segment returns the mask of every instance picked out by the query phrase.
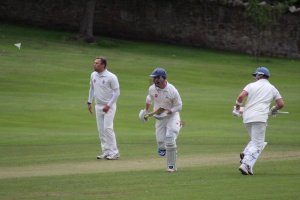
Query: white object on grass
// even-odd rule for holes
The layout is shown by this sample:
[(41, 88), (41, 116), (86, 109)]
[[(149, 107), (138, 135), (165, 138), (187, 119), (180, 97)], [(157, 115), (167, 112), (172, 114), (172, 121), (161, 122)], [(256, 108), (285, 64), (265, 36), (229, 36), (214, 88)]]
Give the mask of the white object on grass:
[(21, 43), (15, 43), (17, 44), (13, 44), (20, 49), (21, 47)]

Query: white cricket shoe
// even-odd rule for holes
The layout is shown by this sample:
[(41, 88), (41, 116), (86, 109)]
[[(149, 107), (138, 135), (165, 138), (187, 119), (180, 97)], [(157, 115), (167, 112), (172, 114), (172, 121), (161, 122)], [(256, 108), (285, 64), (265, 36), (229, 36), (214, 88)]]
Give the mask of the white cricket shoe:
[(110, 155), (105, 158), (108, 160), (117, 160), (120, 156), (119, 152), (118, 154), (112, 156)]
[(167, 168), (167, 172), (176, 172), (177, 170), (177, 168), (172, 167), (174, 166), (170, 166)]
[(239, 168), (239, 171), (244, 175), (253, 175), (252, 167), (250, 167), (250, 166), (245, 164), (241, 164)]
[(178, 170), (174, 169), (167, 169), (167, 172), (176, 172)]
[(97, 159), (104, 159), (109, 155), (104, 154), (102, 155), (97, 156)]

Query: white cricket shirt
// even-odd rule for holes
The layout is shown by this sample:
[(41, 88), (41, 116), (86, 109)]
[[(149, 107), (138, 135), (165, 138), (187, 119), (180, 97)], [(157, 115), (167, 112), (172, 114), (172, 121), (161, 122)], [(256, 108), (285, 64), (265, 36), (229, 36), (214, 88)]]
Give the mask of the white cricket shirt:
[(270, 107), (271, 102), (278, 99), (282, 98), (278, 90), (271, 84), (269, 82), (267, 79), (261, 79), (257, 81), (249, 84), (242, 90), (244, 90), (248, 92), (248, 97), (246, 102), (244, 111), (243, 116), (243, 122), (245, 123), (256, 122), (266, 122), (268, 118), (268, 114)]
[(171, 109), (173, 113), (178, 112), (182, 109), (182, 101), (178, 91), (172, 84), (168, 83), (164, 89), (161, 89), (155, 86), (155, 84), (154, 84), (149, 87), (149, 91), (147, 96), (146, 101), (147, 104), (152, 104), (154, 101), (154, 110), (159, 109), (157, 108), (162, 107), (167, 109)]
[(90, 83), (90, 89), (88, 102), (92, 102), (92, 101), (95, 96), (95, 100), (96, 104), (107, 105), (112, 98), (113, 94), (113, 90), (119, 88), (119, 84), (117, 76), (107, 70), (106, 69), (103, 73), (99, 73), (95, 71), (91, 74)]

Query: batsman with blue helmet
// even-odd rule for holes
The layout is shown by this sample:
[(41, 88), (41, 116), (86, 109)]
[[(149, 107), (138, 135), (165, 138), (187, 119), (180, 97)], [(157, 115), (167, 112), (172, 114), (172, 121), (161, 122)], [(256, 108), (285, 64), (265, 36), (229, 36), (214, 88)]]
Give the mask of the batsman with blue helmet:
[[(236, 100), (235, 106), (232, 114), (237, 117), (242, 116), (244, 125), (246, 128), (250, 137), (250, 141), (246, 146), (242, 153), (240, 153), (240, 164), (239, 171), (244, 175), (253, 175), (253, 167), (259, 157), (267, 144), (265, 141), (265, 137), (267, 122), (269, 116), (275, 116), (277, 111), (283, 107), (284, 103), (281, 96), (279, 92), (269, 81), (270, 74), (269, 70), (265, 67), (258, 67), (252, 75), (254, 76), (256, 81), (245, 86), (243, 90), (239, 95)], [(245, 104), (243, 114), (241, 115), (240, 111), (243, 101), (247, 96), (247, 100)], [(270, 106), (274, 100), (277, 104), (270, 109)]]
[(165, 70), (161, 68), (156, 68), (150, 76), (151, 82), (146, 100), (145, 108), (141, 111), (139, 116), (141, 121), (147, 121), (143, 118), (148, 112), (153, 102), (154, 110), (161, 108), (165, 108), (164, 112), (158, 115), (153, 115), (156, 119), (155, 128), (156, 126), (156, 139), (158, 147), (158, 153), (161, 157), (166, 155), (167, 165), (167, 172), (173, 172), (177, 171), (176, 160), (177, 162), (177, 148), (176, 141), (178, 137), (180, 131), (185, 122), (181, 121), (179, 112), (181, 111), (182, 107), (182, 101), (178, 91), (174, 86), (167, 81), (167, 74)]

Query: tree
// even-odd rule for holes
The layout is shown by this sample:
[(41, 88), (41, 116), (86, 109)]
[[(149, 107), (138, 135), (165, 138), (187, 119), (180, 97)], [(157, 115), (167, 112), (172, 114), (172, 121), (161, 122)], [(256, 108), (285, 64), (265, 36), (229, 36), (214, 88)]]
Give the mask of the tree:
[(77, 35), (76, 34), (76, 39), (85, 41), (86, 42), (91, 43), (95, 42), (95, 39), (93, 35), (93, 25), (94, 19), (93, 21), (94, 15), (94, 13), (96, 4), (96, 0), (87, 0), (85, 9), (84, 16), (82, 20), (80, 25), (80, 29)]
[(250, 34), (250, 38), (252, 38), (253, 42), (253, 49), (254, 55), (258, 61), (258, 59), (260, 53), (261, 41), (264, 36), (263, 34), (266, 27), (274, 25), (277, 21), (276, 19), (276, 15), (280, 13), (285, 12), (289, 6), (294, 4), (297, 0), (287, 0), (269, 1), (269, 2), (257, 0), (249, 0), (249, 2), (247, 6), (246, 7), (246, 15), (250, 21), (253, 25), (253, 30)]
[(263, 37), (263, 32), (267, 26), (272, 26), (275, 22), (274, 13), (272, 7), (266, 4), (261, 4), (260, 5), (259, 0), (250, 0), (248, 5), (246, 8), (246, 16), (249, 18), (253, 25), (253, 32), (250, 33), (253, 41), (253, 50), (254, 56), (255, 56), (257, 60), (260, 54), (261, 41)]

